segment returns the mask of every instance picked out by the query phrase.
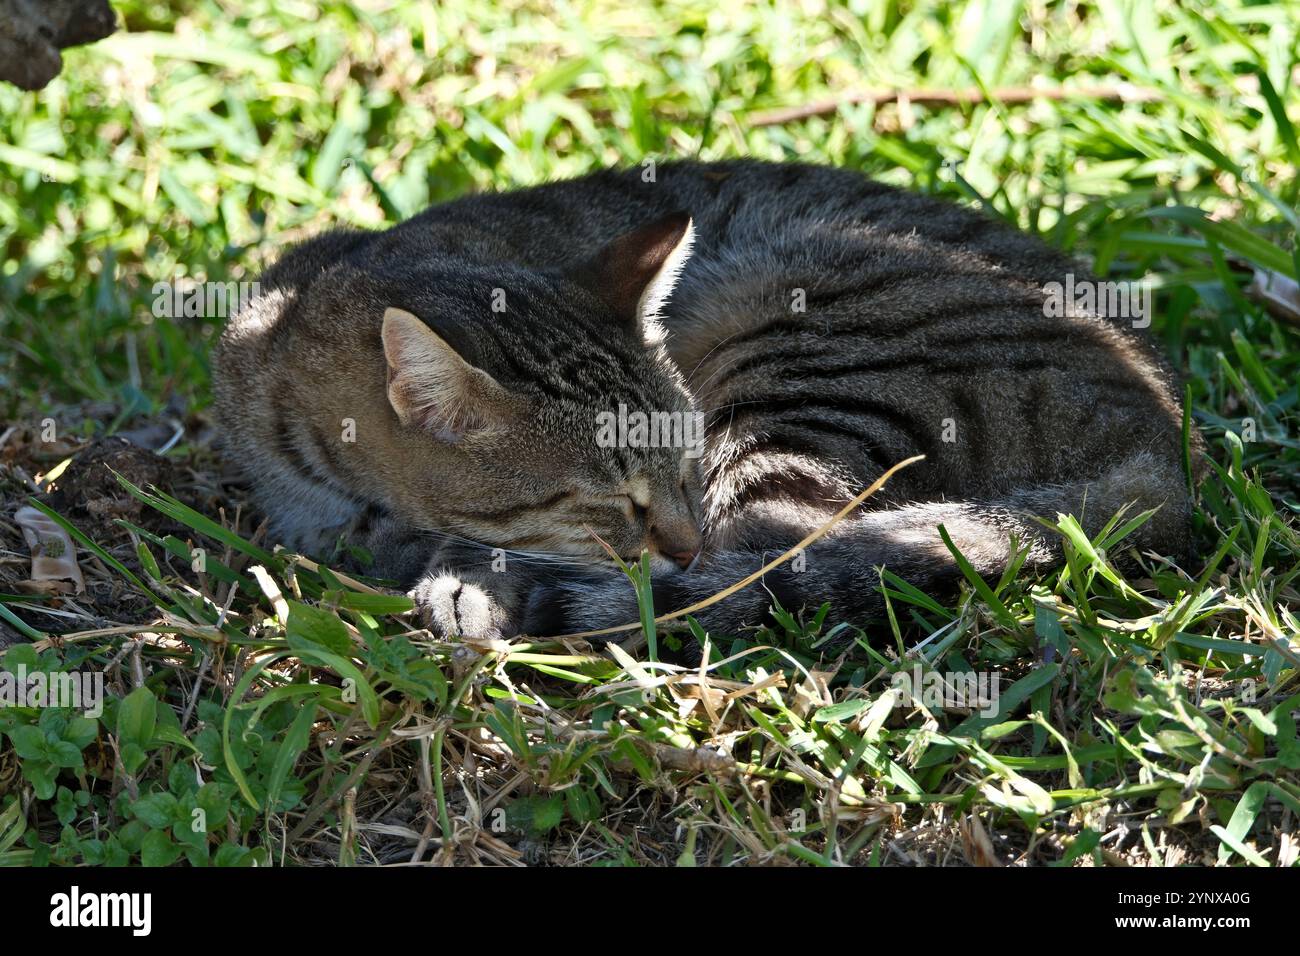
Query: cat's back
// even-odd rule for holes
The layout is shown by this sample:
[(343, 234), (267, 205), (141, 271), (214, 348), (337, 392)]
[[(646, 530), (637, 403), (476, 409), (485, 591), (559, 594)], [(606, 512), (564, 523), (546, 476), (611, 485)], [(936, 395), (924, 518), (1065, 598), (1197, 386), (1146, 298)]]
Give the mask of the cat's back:
[(1078, 262), (986, 212), (884, 185), (848, 170), (742, 161), (661, 169), (661, 178), (696, 216), (697, 244), (664, 317), (670, 350), (710, 420), (711, 430), (752, 456), (776, 447), (842, 463), (861, 477), (920, 451), (931, 460), (907, 482), (924, 481), (915, 494), (956, 494), (1066, 478), (1128, 455), (1133, 447), (1159, 447), (1176, 454), (1179, 410), (1172, 372), (1140, 328), (1145, 317), (1052, 306), (1050, 284), (1070, 280), (1084, 286), (1097, 280)]

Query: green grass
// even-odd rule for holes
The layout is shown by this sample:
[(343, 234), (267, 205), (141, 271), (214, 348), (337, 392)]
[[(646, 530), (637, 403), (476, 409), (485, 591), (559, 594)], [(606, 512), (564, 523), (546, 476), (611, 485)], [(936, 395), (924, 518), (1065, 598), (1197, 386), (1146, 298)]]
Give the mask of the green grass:
[[(536, 3), (177, 3), (124, 0), (128, 32), (69, 55), (63, 77), (40, 95), (0, 87), (0, 419), (0, 546), (0, 637), (19, 638), (5, 665), (107, 671), (113, 699), (98, 723), (58, 710), (0, 709), (0, 863), (442, 862), (915, 864), (937, 863), (1294, 865), (1297, 856), (1300, 560), (1300, 357), (1295, 320), (1270, 315), (1249, 288), (1255, 270), (1297, 277), (1299, 3), (823, 3)], [(273, 551), (218, 470), (203, 427), (214, 320), (152, 318), (152, 284), (184, 277), (250, 279), (288, 244), (337, 222), (377, 227), (472, 189), (517, 186), (645, 158), (741, 155), (830, 162), (990, 208), (1117, 278), (1143, 277), (1157, 289), (1154, 332), (1186, 377), (1192, 411), (1213, 463), (1196, 518), (1203, 562), (1180, 569), (1147, 555), (1126, 580), (1108, 558), (1124, 550), (1122, 526), (1090, 543), (1063, 521), (1069, 565), (1042, 579), (1017, 574), (943, 602), (890, 578), (891, 621), (855, 637), (849, 657), (821, 658), (820, 614), (782, 613), (779, 631), (709, 637), (716, 664), (705, 677), (625, 654), (539, 642), (487, 648), (431, 639), (401, 616), (407, 605)], [(106, 516), (64, 500), (55, 512), (74, 528), (91, 594), (72, 598), (17, 592), (27, 559), (11, 513), (81, 441), (162, 420), (186, 425), (163, 494), (120, 488)], [(899, 706), (892, 676), (918, 665), (937, 672), (994, 671), (1003, 676), (998, 714)], [(957, 106), (849, 103), (853, 89), (1004, 89), (1032, 85), (1090, 89), (1090, 96)], [(847, 103), (834, 114), (759, 126), (763, 111), (833, 98)], [(53, 419), (63, 442), (40, 446), (41, 420)]]

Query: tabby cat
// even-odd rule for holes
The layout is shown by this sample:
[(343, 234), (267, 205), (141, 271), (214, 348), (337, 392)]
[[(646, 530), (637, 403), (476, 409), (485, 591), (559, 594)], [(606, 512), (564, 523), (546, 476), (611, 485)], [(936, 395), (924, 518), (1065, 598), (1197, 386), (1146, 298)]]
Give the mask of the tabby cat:
[[(333, 230), (292, 250), (264, 275), (259, 296), (230, 322), (215, 356), (217, 414), (229, 455), (244, 468), (280, 542), (307, 552), (327, 553), (343, 537), (375, 553), (373, 572), (405, 581), (433, 631), (475, 637), (565, 633), (636, 621), (633, 588), (608, 560), (602, 542), (627, 559), (654, 554), (656, 610), (675, 610), (734, 583), (801, 539), (898, 460), (925, 454), (802, 556), (698, 616), (716, 634), (763, 622), (775, 603), (794, 612), (831, 603), (831, 619), (865, 623), (880, 613), (879, 565), (928, 592), (954, 587), (961, 574), (937, 529), (940, 524), (981, 575), (998, 576), (1019, 547), (1033, 568), (1061, 560), (1060, 536), (1037, 521), (1071, 513), (1094, 535), (1116, 512), (1157, 509), (1125, 545), (1182, 558), (1189, 552), (1189, 508), (1178, 391), (1165, 361), (1129, 320), (1048, 304), (1050, 282), (1093, 280), (1071, 259), (989, 215), (877, 183), (854, 172), (810, 165), (739, 161), (648, 166), (442, 204), (384, 232)], [(705, 444), (599, 439), (613, 412), (703, 417)]]

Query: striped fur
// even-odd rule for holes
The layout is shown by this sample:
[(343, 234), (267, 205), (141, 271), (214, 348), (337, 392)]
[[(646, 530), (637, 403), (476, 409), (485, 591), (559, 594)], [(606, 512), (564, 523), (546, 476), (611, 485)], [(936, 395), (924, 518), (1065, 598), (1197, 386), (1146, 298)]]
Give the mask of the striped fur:
[[(1096, 315), (1046, 316), (1043, 284), (1086, 271), (1061, 254), (981, 213), (884, 186), (852, 172), (813, 166), (740, 162), (660, 165), (651, 182), (640, 168), (448, 203), (381, 233), (333, 232), (293, 250), (263, 279), (263, 295), (230, 324), (217, 355), (217, 411), (233, 457), (247, 465), (257, 493), (287, 544), (317, 550), (343, 532), (368, 541), (390, 574), (420, 578), (415, 591), (433, 627), (465, 633), (562, 632), (634, 621), (630, 589), (622, 575), (599, 566), (597, 535), (626, 557), (641, 550), (685, 554), (703, 529), (703, 554), (687, 571), (661, 560), (656, 578), (660, 611), (683, 605), (735, 581), (799, 539), (895, 461), (921, 452), (928, 456), (807, 554), (805, 571), (784, 570), (706, 613), (705, 626), (722, 631), (762, 621), (774, 597), (791, 610), (831, 601), (836, 618), (864, 622), (879, 612), (875, 567), (883, 564), (922, 587), (951, 586), (957, 572), (935, 529), (940, 522), (983, 574), (1005, 568), (1011, 535), (1028, 547), (1032, 566), (1059, 560), (1058, 542), (1033, 518), (1073, 512), (1093, 532), (1122, 507), (1159, 508), (1132, 543), (1171, 555), (1188, 553), (1190, 504), (1181, 472), (1180, 409), (1173, 376), (1154, 347), (1125, 321)], [(409, 310), (513, 395), (527, 412), (484, 438), (449, 444), (401, 423), (385, 395), (386, 367), (378, 329), (388, 307)], [(681, 209), (694, 217), (694, 243), (679, 275), (646, 295), (658, 314), (627, 321), (590, 265), (593, 252)], [(708, 446), (698, 466), (676, 449), (599, 448), (593, 438), (593, 415), (619, 407), (706, 414)], [(491, 571), (491, 548), (506, 549), (505, 574)], [(356, 442), (339, 442), (342, 419), (356, 421)], [(504, 291), (506, 312), (491, 311), (494, 290)]]

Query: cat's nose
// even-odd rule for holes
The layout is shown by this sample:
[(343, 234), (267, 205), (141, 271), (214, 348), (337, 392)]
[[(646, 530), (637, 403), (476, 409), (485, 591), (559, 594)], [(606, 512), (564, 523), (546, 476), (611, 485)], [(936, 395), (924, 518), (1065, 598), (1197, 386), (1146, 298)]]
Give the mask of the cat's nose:
[(655, 551), (677, 564), (684, 569), (690, 566), (696, 559), (703, 545), (703, 536), (699, 527), (692, 522), (684, 520), (651, 524), (649, 542)]
[(699, 548), (689, 548), (676, 551), (665, 551), (666, 556), (675, 562), (683, 569), (688, 569), (698, 556), (699, 552)]
[(688, 536), (666, 538), (659, 536), (652, 536), (654, 549), (661, 555), (677, 564), (681, 568), (685, 569), (691, 566), (698, 556), (703, 542), (701, 536), (695, 534)]

